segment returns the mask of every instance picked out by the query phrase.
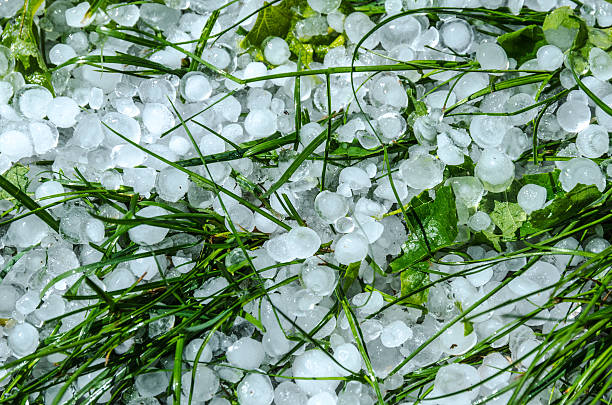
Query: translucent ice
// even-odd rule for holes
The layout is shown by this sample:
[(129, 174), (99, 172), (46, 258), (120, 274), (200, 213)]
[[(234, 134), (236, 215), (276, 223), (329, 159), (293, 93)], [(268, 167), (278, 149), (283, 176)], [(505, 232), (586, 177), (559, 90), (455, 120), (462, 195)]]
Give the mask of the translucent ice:
[(605, 177), (596, 162), (586, 158), (574, 158), (567, 162), (563, 165), (559, 179), (564, 190), (567, 191), (571, 191), (577, 184), (594, 185), (602, 192), (604, 190), (606, 182)]
[[(308, 350), (301, 355), (296, 356), (292, 366), (293, 376), (298, 377), (331, 377), (338, 376), (337, 365), (328, 355), (317, 349)], [(314, 395), (323, 391), (333, 392), (339, 384), (340, 380), (323, 380), (301, 379), (296, 379), (295, 382), (303, 391), (309, 395)]]
[(428, 154), (426, 155), (420, 155), (415, 158), (402, 162), (399, 168), (400, 174), (407, 185), (415, 189), (429, 189), (442, 182), (444, 166), (441, 162)]
[(485, 149), (482, 153), (475, 169), (475, 174), (481, 181), (485, 189), (492, 192), (500, 192), (508, 188), (514, 179), (514, 164), (510, 158), (502, 152), (492, 149)]
[(252, 373), (247, 375), (238, 385), (237, 392), (238, 401), (240, 405), (271, 405), (274, 399), (274, 390), (270, 381), (270, 378), (266, 375)]
[(244, 337), (238, 340), (227, 349), (226, 356), (229, 363), (236, 367), (248, 370), (259, 368), (264, 359), (264, 350), (262, 344), (260, 342), (248, 337)]
[[(165, 237), (169, 231), (167, 228), (151, 226), (152, 225), (138, 225), (128, 230), (128, 232), (131, 240), (137, 244), (146, 245), (152, 245), (161, 242)], [(167, 215), (169, 211), (157, 206), (148, 206), (136, 212), (136, 217), (151, 218), (163, 215)]]
[(534, 184), (527, 184), (518, 191), (517, 197), (517, 202), (525, 212), (530, 213), (543, 207), (546, 202), (547, 192), (545, 188), (541, 186)]
[(580, 102), (574, 101), (567, 101), (559, 107), (556, 113), (557, 121), (562, 129), (568, 132), (579, 132), (585, 129), (589, 124), (591, 117), (591, 112), (589, 106)]
[(25, 322), (16, 325), (13, 327), (6, 330), (8, 341), (8, 345), (16, 357), (23, 357), (34, 352), (38, 346), (39, 342), (39, 334), (37, 329), (29, 323)]
[(412, 337), (412, 331), (402, 320), (397, 320), (390, 323), (383, 328), (380, 339), (382, 344), (387, 347), (397, 347), (403, 344), (404, 342)]
[(608, 133), (604, 127), (595, 124), (591, 124), (577, 134), (576, 145), (582, 156), (589, 158), (597, 158), (608, 152), (610, 147), (610, 141)]
[(341, 264), (346, 264), (346, 265), (363, 260), (368, 255), (368, 240), (362, 235), (355, 233), (349, 233), (351, 234), (346, 234), (339, 239), (335, 246), (335, 250), (334, 255), (337, 261)]
[(290, 53), (289, 47), (284, 39), (277, 37), (270, 37), (264, 42), (263, 46), (264, 56), (268, 62), (274, 65), (280, 65), (284, 63), (289, 59)]
[(345, 198), (338, 194), (325, 190), (324, 190), (315, 197), (314, 206), (315, 211), (326, 223), (333, 223), (340, 218), (346, 215), (348, 211), (348, 205)]

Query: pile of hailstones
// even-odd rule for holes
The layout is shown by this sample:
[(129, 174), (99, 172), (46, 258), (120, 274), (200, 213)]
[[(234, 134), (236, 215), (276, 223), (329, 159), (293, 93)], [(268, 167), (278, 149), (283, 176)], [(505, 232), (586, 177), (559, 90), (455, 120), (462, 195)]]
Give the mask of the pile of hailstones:
[[(476, 309), (475, 330), (464, 337), (464, 326), (458, 321), (402, 367), (399, 373), (389, 374), (407, 356), (458, 314), (456, 300), (466, 309), (526, 262), (521, 259), (508, 261), (466, 277), (457, 277), (431, 288), (424, 320), (417, 310), (394, 305), (378, 314), (385, 302), (380, 291), (393, 295), (399, 290), (399, 278), (376, 276), (366, 256), (384, 269), (399, 252), (407, 231), (397, 215), (385, 216), (397, 202), (381, 158), (368, 159), (341, 170), (329, 166), (329, 190), (318, 192), (322, 161), (306, 161), (277, 193), (287, 195), (309, 227), (294, 224), (276, 196), (271, 199), (272, 213), (293, 226), (289, 232), (230, 198), (220, 198), (192, 183), (187, 176), (130, 144), (116, 133), (173, 162), (198, 156), (177, 115), (193, 118), (186, 123), (202, 153), (208, 155), (232, 150), (232, 145), (294, 131), (294, 79), (284, 78), (254, 81), (245, 86), (211, 72), (193, 71), (180, 78), (169, 75), (148, 79), (97, 70), (89, 66), (66, 66), (52, 72), (56, 97), (39, 85), (26, 85), (7, 48), (0, 48), (0, 173), (18, 162), (52, 161), (52, 172), (74, 177), (76, 167), (87, 180), (115, 190), (124, 184), (148, 199), (153, 192), (167, 204), (185, 199), (193, 209), (210, 209), (229, 218), (238, 229), (268, 233), (269, 241), (249, 254), (257, 269), (300, 258), (304, 263), (260, 272), (270, 285), (299, 273), (301, 278), (269, 294), (269, 299), (305, 331), (311, 330), (328, 314), (338, 275), (322, 261), (345, 265), (360, 261), (359, 278), (376, 289), (365, 293), (353, 287), (348, 291), (382, 392), (402, 386), (402, 374), (450, 356), (460, 355), (517, 316), (525, 314), (549, 298), (545, 293), (491, 310), (494, 306), (559, 281), (562, 270), (579, 262), (562, 255), (544, 258)], [(462, 164), (466, 155), (477, 163), (475, 174), (451, 179), (463, 228), (477, 231), (494, 229), (488, 213), (476, 210), (484, 193), (504, 191), (516, 176), (538, 169), (514, 163), (532, 142), (525, 126), (539, 112), (537, 108), (512, 116), (467, 116), (469, 131), (457, 127), (457, 117), (442, 117), (441, 109), (489, 85), (489, 74), (472, 72), (451, 83), (439, 85), (455, 73), (442, 71), (417, 88), (429, 110), (412, 125), (419, 145), (410, 148), (409, 158), (393, 169), (394, 186), (402, 202), (443, 182), (444, 166)], [(17, 260), (0, 284), (0, 316), (11, 320), (0, 331), (0, 365), (35, 352), (46, 321), (86, 304), (61, 298), (76, 276), (61, 280), (40, 299), (40, 291), (54, 277), (67, 270), (98, 261), (101, 254), (87, 244), (105, 240), (105, 225), (77, 203), (61, 201), (65, 189), (46, 167), (30, 167), (30, 192), (61, 222), (59, 235), (32, 214), (2, 230), (0, 265), (34, 245)], [(216, 366), (200, 364), (195, 375), (195, 403), (228, 404), (219, 389), (221, 380), (236, 383), (241, 405), (368, 404), (376, 402), (372, 388), (355, 381), (340, 384), (340, 380), (276, 379), (249, 370), (264, 368), (288, 352), (295, 344), (284, 336), (294, 328), (287, 319), (277, 320), (267, 299), (244, 308), (262, 321), (267, 331), (258, 339), (249, 323), (238, 322), (229, 336), (217, 331), (201, 353), (200, 362), (218, 361)], [(212, 6), (209, 1), (176, 2), (121, 5), (86, 19), (87, 3), (52, 2), (41, 22), (54, 42), (49, 48), (48, 59), (54, 66), (80, 55), (134, 54), (171, 67), (179, 67), (184, 54), (170, 47), (149, 55), (141, 47), (83, 30), (89, 24), (102, 25), (111, 20), (123, 26), (154, 26), (192, 52)], [(446, 18), (433, 27), (424, 16), (407, 16), (378, 30), (364, 45), (396, 60), (431, 59), (462, 60), (450, 54), (472, 54), (484, 69), (505, 69), (517, 66), (493, 40), (460, 18)], [(608, 131), (612, 130), (612, 120), (580, 90), (574, 90), (541, 118), (538, 138), (568, 141), (562, 153), (572, 159), (557, 163), (563, 188), (568, 192), (578, 183), (593, 184), (603, 191), (608, 175), (592, 159), (609, 155)], [(355, 74), (356, 101), (348, 75), (334, 75), (331, 80), (332, 110), (348, 109), (350, 119), (333, 134), (341, 142), (358, 142), (367, 149), (404, 135), (407, 123), (399, 112), (409, 101), (396, 73), (385, 73), (368, 80), (366, 74)], [(330, 353), (303, 347), (295, 352), (289, 374), (295, 377), (344, 377), (365, 368), (344, 313), (330, 319), (313, 337), (330, 340)], [(431, 403), (467, 404), (478, 397), (492, 394), (511, 379), (510, 359), (495, 351), (485, 357), (480, 367), (449, 363), (438, 371), (431, 396), (440, 396), (466, 388), (497, 373), (478, 387)], [(236, 57), (239, 37), (233, 29), (204, 51), (205, 61), (241, 79), (297, 70), (284, 39), (269, 38), (263, 51), (268, 64), (252, 61), (248, 53)], [(349, 45), (329, 50), (322, 64), (313, 62), (310, 68), (349, 66), (354, 44), (375, 25), (365, 14), (356, 12), (344, 17), (337, 9), (339, 1), (308, 0), (317, 15), (300, 22), (298, 35), (305, 38), (330, 28), (347, 34)], [(282, 150), (278, 168), (265, 168), (246, 158), (192, 169), (239, 196), (244, 193), (230, 173), (234, 172), (268, 189), (290, 165), (297, 152)], [(145, 281), (189, 271), (194, 252), (185, 249), (175, 256), (140, 259), (118, 267), (99, 283), (109, 291), (126, 288), (144, 275)], [(534, 356), (523, 356), (539, 344), (534, 329), (549, 332), (570, 306), (562, 302), (492, 344), (495, 349), (508, 344), (518, 370), (530, 366)], [(328, 114), (324, 79), (305, 75), (300, 82), (301, 106), (309, 112), (312, 122), (301, 127), (299, 152), (325, 129), (317, 122)], [(491, 93), (466, 105), (459, 111), (494, 113), (516, 111), (534, 103), (537, 85)], [(522, 69), (560, 70), (561, 85), (569, 89), (575, 85), (570, 71), (562, 67), (567, 38), (553, 36)], [(612, 106), (612, 58), (594, 47), (589, 56), (590, 72), (583, 83), (608, 104)], [(170, 375), (161, 369), (135, 378), (135, 398), (164, 401)], [(144, 252), (173, 242), (166, 229), (137, 225), (128, 235)], [(521, 188), (517, 201), (527, 213), (546, 205), (546, 190), (532, 183)], [(245, 16), (261, 5), (256, 0), (223, 8), (213, 33)], [(572, 237), (559, 242), (560, 247), (600, 252), (610, 244), (596, 236), (582, 246)], [(206, 301), (229, 285), (224, 278), (208, 280), (195, 294)], [(185, 369), (189, 370), (204, 340), (194, 339), (185, 347)], [(388, 63), (384, 58), (366, 52), (359, 54), (357, 65)], [(495, 252), (474, 245), (466, 251), (473, 260), (494, 256)], [(59, 331), (66, 331), (83, 320), (84, 313), (63, 317)], [(161, 207), (150, 206), (137, 211), (142, 218), (167, 214)], [(101, 215), (120, 218), (118, 209), (106, 205), (98, 208)], [(610, 19), (609, 8), (593, 3), (603, 23)], [(437, 271), (451, 273), (464, 269), (461, 265), (436, 265)], [(389, 13), (402, 11), (402, 2), (386, 0)], [(321, 244), (329, 242), (333, 253), (316, 256)], [(239, 251), (228, 256), (228, 265), (244, 260)], [(80, 377), (73, 388), (83, 387), (95, 374)], [(415, 82), (421, 76), (413, 70), (400, 73)], [(462, 262), (461, 256), (446, 255), (441, 262)], [(191, 372), (185, 371), (182, 388), (190, 387)], [(59, 388), (50, 388), (45, 396), (52, 401)], [(53, 354), (44, 368), (63, 358)], [(194, 121), (220, 133), (230, 144)], [(252, 17), (241, 24), (248, 29), (255, 22)], [(0, 4), (0, 12), (6, 15), (9, 2)], [(129, 351), (130, 341), (115, 350)], [(372, 122), (380, 137), (375, 136), (366, 118)], [(1, 201), (3, 211), (11, 207), (9, 202)], [(504, 403), (507, 394), (502, 394), (495, 403)], [(542, 2), (528, 2), (542, 9)]]

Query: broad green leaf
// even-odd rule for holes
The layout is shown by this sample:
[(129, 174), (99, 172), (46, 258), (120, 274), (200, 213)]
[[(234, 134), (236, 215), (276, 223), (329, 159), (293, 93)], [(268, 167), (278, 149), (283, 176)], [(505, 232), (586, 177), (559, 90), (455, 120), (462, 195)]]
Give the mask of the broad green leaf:
[(591, 27), (588, 27), (588, 40), (591, 44), (604, 50), (612, 49), (612, 27), (610, 27), (603, 29)]
[(511, 57), (517, 60), (519, 66), (528, 60), (535, 58), (538, 49), (547, 43), (544, 37), (543, 31), (541, 27), (536, 25), (530, 25), (516, 31), (504, 34), (498, 37), (497, 40), (498, 44), (506, 51), (508, 57)]
[(525, 222), (521, 228), (521, 235), (525, 236), (535, 232), (555, 226), (556, 224), (574, 216), (601, 197), (601, 193), (594, 185), (587, 185), (579, 184), (567, 194), (558, 194), (551, 203), (542, 209), (532, 212), (529, 218), (529, 221)]
[(42, 85), (54, 93), (51, 81), (51, 76), (40, 50), (32, 28), (34, 15), (43, 2), (42, 0), (32, 0), (27, 3), (26, 9), (21, 11), (17, 21), (10, 22), (6, 23), (1, 36), (1, 43), (10, 49), (15, 59), (15, 70), (23, 74), (26, 83)]
[(429, 253), (427, 247), (427, 243), (432, 253), (445, 247), (453, 245), (458, 233), (457, 226), (457, 215), (454, 195), (450, 186), (444, 186), (437, 190), (435, 200), (429, 203), (423, 204), (413, 209), (425, 232), (424, 236), (420, 225), (415, 225), (415, 231), (410, 233), (407, 240), (403, 246), (404, 253), (391, 264), (393, 269), (405, 269), (427, 257)]
[(297, 57), (301, 58), (301, 62), (303, 66), (308, 67), (313, 60), (314, 54), (314, 47), (310, 44), (301, 42), (300, 40), (296, 38), (292, 32), (289, 32), (285, 39), (288, 44), (290, 51)]
[(490, 231), (485, 230), (473, 234), (473, 242), (476, 244), (487, 244), (493, 247), (496, 251), (500, 252), (502, 251), (500, 243), (501, 239), (501, 235), (498, 235)]
[(401, 297), (409, 296), (400, 302), (417, 305), (423, 305), (427, 300), (429, 289), (422, 289), (430, 283), (429, 273), (427, 271), (429, 267), (429, 263), (425, 262), (421, 262), (401, 272), (400, 276), (401, 286)]
[[(25, 193), (28, 185), (30, 180), (26, 176), (29, 171), (29, 168), (20, 164), (16, 164), (5, 172), (3, 176), (21, 191)], [(7, 199), (11, 199), (12, 195), (5, 190), (0, 187), (0, 199), (4, 200)]]
[(272, 6), (268, 6), (269, 3), (264, 2), (265, 8), (259, 12), (255, 24), (244, 39), (243, 46), (245, 49), (249, 46), (260, 47), (265, 39), (271, 36), (275, 36), (283, 38), (287, 35), (291, 27), (292, 12), (287, 6), (285, 2)]
[(549, 44), (555, 45), (563, 50), (574, 49), (578, 50), (586, 43), (588, 36), (587, 26), (584, 20), (574, 14), (573, 10), (569, 6), (564, 6), (556, 9), (547, 15), (543, 24), (543, 30), (544, 36)]
[(507, 239), (515, 237), (515, 232), (520, 228), (523, 222), (527, 219), (527, 215), (523, 209), (516, 203), (495, 201), (495, 207), (490, 216), (492, 221), (502, 232), (502, 237)]

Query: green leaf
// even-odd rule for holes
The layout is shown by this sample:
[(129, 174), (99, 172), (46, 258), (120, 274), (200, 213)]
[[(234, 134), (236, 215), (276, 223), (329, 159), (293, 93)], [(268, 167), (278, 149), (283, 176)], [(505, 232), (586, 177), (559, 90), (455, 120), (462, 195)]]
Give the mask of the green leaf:
[(516, 232), (527, 218), (525, 211), (516, 203), (495, 201), (495, 207), (493, 211), (490, 215), (492, 221), (502, 232), (502, 237), (507, 239), (514, 238)]
[(288, 44), (290, 50), (296, 57), (301, 58), (301, 64), (308, 68), (310, 64), (313, 60), (314, 52), (314, 47), (310, 44), (301, 42), (292, 32), (289, 32), (285, 39)]
[[(413, 209), (422, 226), (415, 225), (415, 232), (410, 233), (407, 240), (403, 246), (404, 254), (391, 263), (392, 269), (405, 269), (420, 261), (429, 255), (428, 246), (432, 253), (445, 247), (453, 245), (458, 233), (457, 226), (457, 215), (455, 202), (455, 198), (450, 186), (444, 186), (437, 190), (435, 200), (421, 205)], [(425, 230), (425, 236), (421, 231)]]
[(260, 47), (265, 39), (271, 36), (275, 36), (283, 38), (287, 35), (291, 27), (292, 11), (287, 7), (288, 3), (282, 2), (278, 5), (270, 6), (268, 2), (264, 2), (264, 9), (259, 12), (255, 23), (253, 27), (245, 37), (243, 45), (245, 48), (249, 46)]
[(540, 230), (550, 228), (563, 221), (574, 216), (601, 197), (601, 192), (593, 185), (587, 185), (579, 184), (567, 194), (558, 194), (551, 203), (542, 209), (532, 212), (528, 220), (521, 228), (521, 235), (525, 236)]
[(497, 40), (498, 44), (506, 51), (508, 57), (511, 57), (517, 60), (519, 66), (528, 60), (535, 58), (538, 49), (547, 43), (544, 37), (543, 29), (537, 25), (530, 25), (516, 31), (504, 34), (498, 37)]
[(400, 276), (401, 286), (401, 297), (408, 296), (400, 302), (418, 305), (424, 304), (427, 300), (429, 289), (424, 287), (430, 283), (429, 273), (427, 271), (429, 267), (429, 263), (425, 262), (421, 262), (401, 272)]
[(604, 50), (612, 49), (612, 27), (610, 27), (603, 29), (591, 27), (588, 27), (588, 39), (589, 43)]
[(490, 231), (485, 230), (473, 234), (473, 242), (476, 244), (487, 244), (493, 247), (496, 251), (500, 252), (502, 251), (500, 243), (501, 239), (501, 235), (498, 235)]
[(548, 43), (557, 46), (563, 50), (574, 49), (579, 49), (586, 43), (588, 36), (587, 26), (584, 20), (574, 14), (573, 10), (568, 5), (557, 9), (548, 14), (545, 19), (543, 25), (543, 33)]
[(19, 16), (19, 21), (15, 21), (6, 23), (2, 33), (0, 42), (5, 46), (9, 48), (15, 59), (15, 70), (22, 73), (26, 82), (32, 84), (37, 84), (46, 87), (54, 94), (53, 87), (51, 83), (51, 75), (46, 65), (37, 43), (37, 37), (35, 36), (32, 28), (34, 15), (43, 2), (42, 0), (32, 0), (27, 3), (26, 10), (23, 10)]
[[(26, 175), (29, 171), (29, 168), (20, 164), (16, 164), (5, 172), (3, 176), (17, 188), (21, 191), (25, 193), (29, 183), (29, 180)], [(10, 199), (14, 197), (2, 188), (0, 188), (0, 199), (5, 200)]]

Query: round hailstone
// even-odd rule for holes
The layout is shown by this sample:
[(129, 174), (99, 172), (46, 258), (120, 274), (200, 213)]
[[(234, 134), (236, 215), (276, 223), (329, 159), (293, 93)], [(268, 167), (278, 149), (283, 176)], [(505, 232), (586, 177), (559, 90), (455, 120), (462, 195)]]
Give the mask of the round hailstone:
[(491, 224), (491, 219), (489, 215), (485, 212), (481, 211), (477, 211), (470, 217), (468, 221), (468, 225), (473, 231), (478, 232), (488, 229)]
[(489, 84), (489, 77), (486, 73), (474, 72), (467, 73), (457, 80), (456, 84), (453, 91), (456, 95), (458, 100), (461, 100), (482, 89), (487, 87)]
[[(596, 115), (599, 126), (600, 125), (607, 129), (608, 131), (612, 131), (612, 115), (610, 115), (597, 105), (596, 110)], [(612, 105), (612, 94), (609, 94), (601, 99), (607, 105)]]
[(519, 191), (517, 195), (517, 202), (525, 212), (529, 214), (534, 211), (542, 208), (546, 202), (547, 195), (547, 191), (544, 187), (534, 184), (525, 184)]
[[(249, 79), (258, 78), (267, 75), (267, 68), (265, 64), (261, 62), (250, 62), (245, 68), (243, 72), (243, 79)], [(248, 83), (248, 87), (263, 87), (265, 83), (265, 80), (261, 80)]]
[(578, 133), (576, 140), (576, 146), (580, 154), (588, 158), (598, 158), (609, 151), (610, 141), (608, 134), (605, 128), (599, 125), (592, 124), (585, 129)]
[(171, 202), (176, 202), (184, 196), (189, 187), (189, 179), (187, 174), (179, 170), (172, 167), (168, 167), (160, 171), (156, 180), (156, 189), (160, 197), (165, 200)]
[(79, 107), (73, 99), (68, 97), (56, 97), (47, 105), (47, 115), (50, 121), (58, 127), (61, 128), (70, 128), (76, 124), (76, 117), (80, 111)]
[(329, 224), (333, 223), (340, 218), (345, 216), (347, 213), (349, 208), (345, 198), (339, 194), (325, 190), (318, 194), (314, 201), (314, 209), (316, 214), (324, 221)]
[(42, 120), (47, 114), (47, 108), (49, 104), (53, 99), (53, 97), (50, 91), (43, 87), (38, 85), (26, 85), (18, 91), (14, 98), (17, 109), (22, 115), (31, 120)]
[(117, 133), (134, 142), (139, 144), (141, 137), (141, 130), (140, 126), (136, 120), (123, 114), (116, 112), (110, 112), (105, 114), (102, 120), (103, 124), (103, 128), (108, 145), (109, 146), (115, 146), (124, 143), (126, 142), (115, 133)]
[(189, 73), (182, 77), (180, 84), (180, 89), (181, 93), (186, 100), (190, 102), (200, 102), (209, 98), (212, 93), (212, 87), (208, 78), (201, 72), (194, 71)]
[[(293, 376), (299, 378), (294, 381), (305, 393), (311, 396), (323, 392), (334, 392), (340, 381), (338, 380), (313, 380), (312, 377), (333, 377), (338, 376), (338, 367), (334, 361), (325, 353), (317, 349), (313, 349), (306, 351), (302, 354), (295, 357), (292, 367)], [(311, 379), (302, 379), (299, 377), (306, 377)]]
[(288, 234), (284, 233), (270, 239), (267, 242), (264, 246), (266, 251), (271, 258), (276, 261), (281, 263), (286, 262), (292, 261), (296, 258), (295, 253), (290, 247), (290, 243), (289, 241)]
[(350, 217), (339, 217), (334, 223), (334, 227), (337, 233), (352, 233), (355, 228), (355, 221)]
[(124, 5), (116, 4), (111, 7), (105, 10), (106, 12), (112, 20), (123, 26), (130, 27), (134, 26), (140, 17), (140, 10), (137, 5), (133, 4), (128, 4)]
[(8, 230), (7, 235), (11, 245), (23, 248), (38, 244), (49, 234), (50, 230), (49, 226), (43, 221), (35, 215), (30, 215), (21, 219), (11, 223)]
[(362, 261), (368, 255), (368, 240), (360, 234), (354, 233), (346, 234), (339, 239), (335, 246), (334, 257), (339, 263), (347, 265), (356, 262)]
[(309, 292), (318, 297), (323, 297), (331, 295), (336, 285), (336, 272), (332, 269), (328, 267), (315, 264), (304, 267), (301, 273), (301, 278), (305, 286)]
[(80, 28), (84, 27), (90, 24), (93, 20), (93, 16), (86, 16), (90, 6), (88, 2), (80, 2), (77, 6), (70, 8), (65, 11), (65, 16), (66, 24), (71, 27)]
[[(204, 339), (193, 339), (185, 348), (183, 352), (183, 357), (186, 362), (192, 364), (198, 359), (198, 363), (205, 363), (209, 362), (212, 358), (212, 350), (209, 343), (202, 347), (204, 344)], [(199, 358), (198, 353), (200, 353)]]
[(270, 136), (277, 131), (277, 115), (268, 109), (258, 109), (256, 110), (251, 110), (246, 117), (244, 123), (244, 128), (254, 139), (258, 139)]
[[(344, 23), (344, 31), (351, 42), (355, 44), (359, 42), (375, 25), (369, 18), (367, 15), (361, 12), (353, 12), (346, 17)], [(375, 32), (363, 42), (361, 46), (370, 49), (375, 48), (379, 41)]]
[(344, 168), (340, 173), (339, 178), (339, 184), (346, 184), (352, 190), (359, 190), (366, 189), (371, 187), (371, 181), (366, 171), (358, 167), (352, 166)]
[(514, 173), (515, 169), (514, 164), (510, 158), (502, 152), (495, 149), (484, 149), (476, 166), (475, 170), (475, 174), (481, 181), (485, 189), (491, 192), (500, 192), (506, 190), (512, 182), (514, 178)]
[(404, 342), (412, 337), (412, 331), (403, 321), (397, 320), (390, 323), (383, 328), (380, 338), (381, 342), (384, 346), (389, 348), (398, 347), (404, 343)]
[(483, 360), (482, 364), (478, 369), (481, 380), (487, 380), (482, 384), (489, 389), (494, 389), (504, 385), (509, 381), (511, 374), (509, 366), (510, 364), (506, 358), (501, 354), (497, 352), (494, 352), (487, 355)]
[(271, 405), (274, 399), (274, 390), (270, 381), (270, 378), (266, 375), (258, 374), (249, 374), (238, 384), (237, 393), (238, 401), (240, 405)]
[(308, 5), (315, 11), (322, 14), (327, 14), (331, 13), (336, 10), (337, 10), (341, 3), (341, 0), (308, 0)]
[(457, 52), (465, 52), (472, 42), (473, 36), (472, 30), (469, 24), (460, 19), (452, 19), (442, 25), (440, 32), (444, 45)]
[(305, 259), (313, 256), (318, 250), (321, 244), (321, 240), (318, 234), (313, 230), (307, 227), (298, 227), (291, 229), (287, 235), (287, 244), (289, 249), (294, 252), (295, 257), (299, 259)]
[[(232, 223), (238, 232), (252, 232), (255, 227), (255, 221), (254, 216), (252, 211), (243, 205), (237, 204), (227, 209), (228, 215), (232, 222)], [(228, 229), (231, 229), (229, 222), (226, 217), (226, 224)]]
[[(506, 112), (513, 113), (532, 106), (535, 102), (531, 95), (524, 93), (519, 93), (514, 95), (507, 100), (504, 105), (504, 109)], [(509, 115), (508, 119), (512, 125), (519, 126), (526, 124), (537, 116), (538, 110), (537, 108), (530, 108), (532, 109), (513, 115)]]
[(147, 130), (153, 134), (158, 135), (171, 130), (175, 124), (175, 118), (173, 114), (164, 104), (158, 103), (146, 103), (142, 115), (142, 121)]
[(0, 134), (0, 152), (13, 161), (16, 161), (29, 156), (33, 155), (33, 147), (29, 137), (21, 131), (13, 130), (9, 130)]
[(20, 295), (15, 288), (11, 285), (6, 284), (4, 285), (0, 285), (0, 313), (9, 314), (15, 309), (15, 305), (17, 301), (20, 297)]
[(412, 188), (420, 190), (423, 189), (429, 189), (442, 182), (443, 178), (444, 165), (441, 162), (430, 155), (420, 155), (415, 158), (402, 162), (399, 168), (400, 174), (407, 185)]
[(544, 45), (538, 49), (537, 54), (537, 60), (539, 68), (543, 70), (553, 71), (557, 69), (562, 66), (564, 58), (563, 52), (557, 47), (553, 45)]
[[(132, 241), (140, 245), (152, 245), (161, 242), (165, 237), (169, 231), (169, 229), (161, 227), (157, 227), (149, 225), (139, 225), (128, 230), (128, 233)], [(153, 218), (160, 216), (169, 214), (169, 212), (158, 206), (148, 206), (136, 212), (136, 217)]]
[(579, 132), (585, 129), (589, 124), (591, 117), (591, 112), (588, 105), (578, 101), (567, 101), (558, 108), (556, 114), (558, 125), (564, 130), (568, 132)]
[(104, 279), (104, 285), (106, 286), (106, 290), (111, 291), (126, 289), (133, 285), (136, 280), (132, 273), (128, 268), (119, 267), (114, 270), (108, 275)]
[[(442, 346), (442, 350), (446, 353), (454, 356), (464, 354), (477, 344), (477, 336), (475, 331), (473, 331), (467, 335), (465, 335), (465, 325), (461, 322), (457, 322), (444, 331), (440, 337), (440, 342)], [(469, 286), (468, 281), (464, 282)]]
[[(441, 367), (437, 372), (434, 383), (435, 388), (432, 394), (437, 393), (434, 396), (449, 394), (467, 389), (479, 383), (480, 379), (477, 369), (470, 365), (458, 363), (454, 363)], [(451, 401), (458, 404), (469, 403), (478, 396), (480, 387), (476, 386), (468, 391), (445, 397), (445, 401)]]
[(17, 358), (23, 357), (33, 353), (39, 345), (39, 334), (37, 329), (29, 323), (25, 322), (16, 325), (12, 328), (5, 330), (8, 336), (7, 338), (9, 347)]
[(289, 46), (285, 40), (279, 37), (270, 37), (265, 40), (263, 45), (264, 55), (267, 61), (273, 65), (280, 65), (288, 61), (290, 54)]
[(248, 337), (243, 337), (227, 348), (226, 355), (227, 361), (232, 365), (239, 368), (247, 370), (257, 369), (263, 361), (265, 355), (263, 346), (260, 342)]
[(563, 190), (569, 192), (578, 184), (591, 185), (595, 185), (601, 193), (605, 188), (606, 181), (605, 177), (600, 168), (594, 161), (586, 158), (574, 158), (564, 164), (559, 177)]
[(274, 392), (274, 405), (305, 405), (308, 399), (306, 395), (295, 383), (288, 381), (284, 381), (279, 384), (276, 388)]
[(507, 55), (504, 49), (495, 43), (491, 42), (487, 42), (479, 44), (476, 50), (476, 59), (479, 63), (482, 69), (491, 70), (504, 70), (508, 68), (509, 64)]
[(60, 65), (69, 60), (76, 57), (76, 53), (74, 49), (70, 46), (62, 43), (54, 45), (49, 52), (49, 59), (52, 64), (56, 65)]
[(118, 145), (112, 148), (111, 155), (112, 162), (118, 167), (125, 168), (132, 168), (141, 165), (145, 161), (146, 157), (145, 152), (129, 144), (124, 144), (122, 145)]
[[(193, 382), (193, 391), (191, 391), (192, 381), (192, 371), (189, 371), (183, 374), (181, 380), (182, 391), (187, 396), (191, 395), (200, 401), (205, 402), (213, 398), (219, 387), (219, 379), (215, 373), (208, 367), (202, 365), (198, 365)], [(167, 384), (164, 388), (164, 391), (167, 387)]]
[[(350, 374), (350, 372), (357, 373), (361, 370), (362, 364), (362, 357), (357, 348), (351, 343), (344, 343), (334, 348), (334, 353), (333, 358), (345, 368), (338, 367), (338, 374), (342, 376), (346, 376)], [(345, 370), (348, 369), (349, 371)]]
[[(543, 261), (536, 262), (520, 276), (515, 277), (509, 282), (508, 287), (516, 294), (520, 296), (532, 293), (543, 288), (552, 286), (560, 280), (560, 271), (553, 265)], [(529, 299), (537, 299), (536, 295), (532, 295)], [(550, 290), (546, 293), (550, 296)]]
[(471, 120), (470, 127), (470, 134), (473, 140), (482, 148), (494, 148), (498, 146), (502, 143), (506, 131), (511, 127), (507, 117), (499, 116), (493, 116), (477, 115)]
[(597, 47), (592, 47), (589, 53), (589, 66), (592, 74), (596, 78), (604, 82), (606, 82), (612, 78), (612, 57), (607, 53), (603, 50)]

